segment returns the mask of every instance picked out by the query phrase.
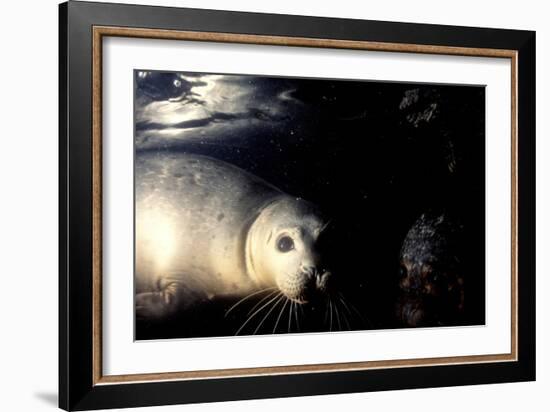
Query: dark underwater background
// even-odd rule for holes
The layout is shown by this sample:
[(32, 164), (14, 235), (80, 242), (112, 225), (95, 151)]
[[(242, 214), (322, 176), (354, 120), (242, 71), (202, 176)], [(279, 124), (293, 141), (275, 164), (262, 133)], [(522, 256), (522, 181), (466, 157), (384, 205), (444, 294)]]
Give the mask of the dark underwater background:
[[(423, 212), (444, 212), (456, 217), (464, 226), (462, 242), (468, 246), (463, 261), (467, 285), (466, 316), (456, 324), (484, 324), (485, 318), (485, 90), (483, 86), (445, 85), (368, 81), (294, 78), (135, 70), (135, 157), (147, 152), (187, 152), (205, 155), (226, 161), (257, 175), (288, 193), (315, 203), (332, 219), (331, 235), (325, 246), (341, 291), (351, 306), (346, 325), (341, 317), (339, 328), (335, 319), (331, 329), (382, 329), (402, 327), (395, 318), (394, 309), (398, 293), (399, 253), (405, 235)], [(193, 309), (161, 321), (136, 320), (136, 339), (145, 339), (233, 335), (243, 322), (254, 301), (225, 317), (226, 312), (238, 299), (229, 295), (217, 298), (198, 300)], [(302, 307), (298, 321), (284, 317), (277, 333), (327, 331), (327, 322), (320, 313), (323, 308), (311, 305)], [(270, 321), (256, 333), (272, 333), (274, 321)], [(252, 333), (252, 329), (244, 328), (242, 334)]]

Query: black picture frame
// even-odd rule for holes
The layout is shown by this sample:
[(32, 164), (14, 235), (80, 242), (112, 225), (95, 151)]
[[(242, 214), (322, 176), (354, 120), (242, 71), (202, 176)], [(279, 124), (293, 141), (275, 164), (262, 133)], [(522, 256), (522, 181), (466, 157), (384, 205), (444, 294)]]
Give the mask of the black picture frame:
[[(59, 6), (59, 286), (59, 406), (66, 410), (82, 410), (313, 395), (525, 381), (535, 380), (535, 32), (526, 31), (295, 16), (70, 1)], [(479, 49), (510, 50), (516, 53), (517, 137), (517, 360), (502, 362), (497, 360), (487, 362), (341, 371), (329, 371), (162, 381), (98, 384), (94, 374), (94, 280), (92, 263), (94, 259), (93, 205), (94, 197), (93, 174), (93, 26), (135, 28), (337, 40)]]

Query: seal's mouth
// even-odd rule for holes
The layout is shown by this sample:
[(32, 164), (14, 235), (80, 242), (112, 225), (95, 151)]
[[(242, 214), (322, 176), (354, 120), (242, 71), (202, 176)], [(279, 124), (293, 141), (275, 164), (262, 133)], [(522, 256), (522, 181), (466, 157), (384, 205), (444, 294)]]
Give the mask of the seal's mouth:
[(293, 275), (285, 276), (282, 284), (278, 285), (280, 290), (287, 298), (296, 303), (300, 304), (304, 304), (321, 297), (326, 294), (328, 286), (328, 281), (331, 275), (331, 272), (325, 269), (320, 270), (316, 268), (309, 268), (306, 270), (300, 271)]
[(401, 303), (398, 314), (403, 322), (407, 325), (411, 327), (415, 327), (422, 326), (427, 319), (425, 308), (422, 301), (415, 299), (411, 299), (405, 301)]

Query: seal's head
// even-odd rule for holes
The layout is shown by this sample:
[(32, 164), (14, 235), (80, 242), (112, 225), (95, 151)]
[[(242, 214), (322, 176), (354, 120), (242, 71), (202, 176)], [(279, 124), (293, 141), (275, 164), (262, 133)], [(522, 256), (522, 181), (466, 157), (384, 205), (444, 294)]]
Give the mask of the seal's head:
[(400, 262), (400, 278), (399, 285), (402, 295), (397, 308), (399, 318), (408, 326), (428, 326), (443, 325), (455, 322), (464, 308), (464, 282), (459, 257), (461, 253), (458, 240), (463, 226), (446, 215), (423, 214), (414, 224), (405, 237), (401, 251)]
[(327, 225), (327, 222), (313, 205), (301, 199), (284, 196), (275, 200), (263, 208), (249, 229), (246, 242), (246, 254), (247, 268), (250, 275), (259, 286), (276, 286), (289, 299), (298, 303), (306, 303), (317, 294), (326, 292), (331, 273), (322, 264), (321, 256), (318, 251), (317, 242), (321, 233)]

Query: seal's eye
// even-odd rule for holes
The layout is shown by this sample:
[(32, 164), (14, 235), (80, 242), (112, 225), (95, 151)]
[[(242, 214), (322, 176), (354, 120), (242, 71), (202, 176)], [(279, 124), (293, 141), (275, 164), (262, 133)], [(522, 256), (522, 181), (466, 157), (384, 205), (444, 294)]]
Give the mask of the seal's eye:
[(292, 238), (288, 236), (282, 236), (277, 242), (277, 247), (280, 252), (288, 252), (294, 249), (294, 242)]

